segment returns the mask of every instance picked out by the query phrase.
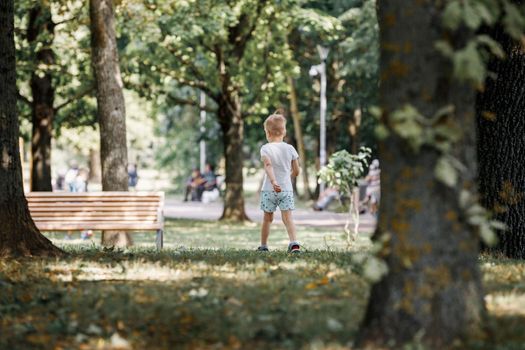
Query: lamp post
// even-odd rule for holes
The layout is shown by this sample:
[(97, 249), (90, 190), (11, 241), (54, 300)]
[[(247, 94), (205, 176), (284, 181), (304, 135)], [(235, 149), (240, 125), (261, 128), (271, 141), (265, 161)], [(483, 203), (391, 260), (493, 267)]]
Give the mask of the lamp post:
[[(323, 167), (326, 163), (326, 111), (327, 107), (326, 96), (326, 60), (329, 52), (328, 48), (318, 45), (317, 48), (321, 59), (321, 63), (317, 65), (311, 66), (309, 73), (312, 77), (320, 75), (320, 81), (321, 85), (320, 94), (320, 152), (319, 156), (320, 160), (320, 167)], [(320, 193), (324, 192), (325, 186), (324, 182), (321, 182), (319, 187)]]
[(201, 138), (199, 146), (200, 150), (200, 169), (201, 173), (204, 173), (205, 169), (206, 159), (206, 144), (204, 138), (205, 129), (206, 113), (205, 108), (206, 104), (205, 97), (205, 93), (201, 91), (200, 94), (200, 130)]

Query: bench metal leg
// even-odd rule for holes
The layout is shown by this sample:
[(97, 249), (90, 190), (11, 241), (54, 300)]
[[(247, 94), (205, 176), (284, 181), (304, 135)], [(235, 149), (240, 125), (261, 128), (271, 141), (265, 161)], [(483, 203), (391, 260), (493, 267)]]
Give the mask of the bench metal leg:
[(157, 230), (156, 241), (157, 252), (158, 251), (160, 251), (163, 247), (163, 230)]

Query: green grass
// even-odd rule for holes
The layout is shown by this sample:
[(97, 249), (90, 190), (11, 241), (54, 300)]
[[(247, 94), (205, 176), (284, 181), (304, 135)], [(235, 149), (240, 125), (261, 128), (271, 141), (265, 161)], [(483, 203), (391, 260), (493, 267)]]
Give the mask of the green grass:
[(349, 254), (340, 252), (312, 252), (296, 257), (280, 252), (265, 255), (243, 250), (172, 250), (158, 254), (146, 251), (121, 252), (103, 252), (91, 249), (69, 249), (70, 256), (60, 260), (27, 261), (0, 265), (0, 276), (3, 292), (0, 297), (0, 317), (3, 335), (0, 339), (0, 349), (76, 348), (83, 345), (87, 348), (94, 348), (100, 344), (110, 345), (111, 336), (117, 332), (137, 349), (212, 348), (221, 344), (231, 348), (298, 348), (314, 343), (327, 343), (348, 344), (354, 335), (367, 297), (367, 284), (352, 268)]
[[(176, 220), (167, 222), (166, 231), (167, 248), (158, 254), (154, 249), (154, 233), (141, 233), (134, 235), (137, 247), (126, 251), (102, 250), (94, 242), (76, 240), (64, 241), (62, 232), (47, 235), (70, 254), (62, 259), (31, 259), (16, 261), (0, 261), (0, 349), (110, 349), (121, 343), (135, 349), (350, 349), (367, 303), (369, 286), (353, 256), (370, 248), (368, 238), (362, 238), (349, 249), (337, 230), (298, 228), (298, 234), (308, 249), (298, 257), (286, 253), (286, 235), (283, 227), (276, 227), (271, 237), (271, 246), (277, 248), (268, 254), (255, 252), (259, 227), (255, 225), (234, 225), (186, 220)], [(476, 349), (525, 349), (525, 267), (524, 262), (483, 256), (480, 260), (486, 292), (489, 315), (487, 339), (470, 346)]]
[[(225, 223), (213, 221), (202, 221), (179, 219), (175, 220), (167, 220), (165, 226), (164, 246), (169, 249), (185, 248), (204, 249), (241, 249), (252, 250), (256, 249), (260, 241), (260, 225), (255, 223), (247, 223), (242, 225)], [(342, 228), (317, 228), (297, 226), (297, 234), (300, 242), (302, 242), (306, 250), (322, 249), (339, 251), (348, 249)], [(65, 241), (65, 233), (48, 233), (47, 236), (60, 246), (77, 245), (95, 247), (100, 241), (100, 236), (96, 231), (92, 240), (82, 241), (79, 233), (74, 233), (72, 241)], [(288, 239), (284, 226), (279, 223), (274, 223), (271, 228), (269, 243), (270, 249), (283, 251), (287, 249)], [(132, 233), (135, 246), (142, 248), (155, 248), (155, 232)], [(366, 251), (370, 245), (369, 235), (363, 235), (350, 247), (350, 251)]]

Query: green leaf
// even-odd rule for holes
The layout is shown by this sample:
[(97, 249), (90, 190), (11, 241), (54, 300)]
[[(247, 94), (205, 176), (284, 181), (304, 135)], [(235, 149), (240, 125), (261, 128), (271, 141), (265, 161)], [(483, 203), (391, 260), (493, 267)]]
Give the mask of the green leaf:
[(454, 187), (457, 183), (458, 179), (458, 175), (457, 171), (448, 157), (442, 156), (437, 162), (435, 168), (434, 173), (437, 179), (446, 185), (450, 187)]
[(443, 12), (443, 23), (445, 27), (455, 31), (459, 26), (461, 22), (462, 18), (462, 10), (460, 2), (456, 0), (457, 1), (450, 1)]
[(512, 3), (508, 1), (504, 1), (504, 7), (505, 15), (503, 21), (505, 28), (506, 32), (512, 36), (515, 40), (521, 40), (525, 26), (525, 17), (519, 7)]
[(466, 25), (471, 29), (475, 30), (481, 25), (482, 21), (482, 19), (477, 11), (475, 11), (475, 8), (471, 6), (469, 2), (465, 0), (463, 8), (463, 19)]
[(494, 246), (497, 242), (498, 241), (497, 236), (495, 233), (487, 223), (480, 225), (479, 230), (480, 237), (483, 242), (488, 246)]
[(439, 40), (435, 42), (434, 46), (436, 49), (437, 50), (446, 57), (453, 57), (454, 53), (454, 49), (452, 47), (447, 41), (443, 40)]
[(481, 85), (484, 81), (486, 73), (486, 68), (482, 58), (477, 48), (477, 43), (474, 41), (470, 41), (466, 47), (454, 53), (453, 59), (455, 76), (462, 80), (469, 80)]
[(503, 222), (495, 220), (491, 220), (490, 222), (489, 220), (489, 224), (492, 229), (504, 231), (508, 230), (508, 226)]
[(489, 36), (487, 35), (479, 35), (475, 38), (479, 45), (483, 45), (487, 46), (491, 53), (495, 56), (501, 59), (505, 58), (505, 53), (502, 48), (500, 44)]

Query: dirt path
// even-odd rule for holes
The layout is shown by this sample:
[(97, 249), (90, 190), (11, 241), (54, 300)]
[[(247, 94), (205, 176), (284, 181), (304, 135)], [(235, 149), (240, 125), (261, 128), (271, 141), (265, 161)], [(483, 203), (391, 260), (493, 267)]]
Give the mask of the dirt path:
[[(203, 220), (218, 220), (222, 213), (223, 208), (222, 203), (210, 203), (204, 204), (200, 202), (184, 202), (178, 199), (172, 199), (168, 198), (165, 203), (164, 214), (166, 218), (179, 218)], [(294, 219), (296, 224), (301, 225), (317, 227), (344, 227), (347, 215), (345, 214), (330, 212), (329, 211), (317, 212), (310, 209), (296, 209), (294, 212)], [(362, 214), (360, 221), (360, 231), (365, 232), (371, 232), (375, 229), (376, 222), (375, 218), (369, 214)], [(248, 216), (254, 221), (260, 223), (262, 220), (262, 211), (257, 207), (247, 204), (246, 208)], [(275, 222), (280, 222), (281, 218), (279, 210), (275, 216)]]

